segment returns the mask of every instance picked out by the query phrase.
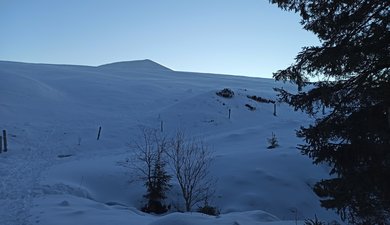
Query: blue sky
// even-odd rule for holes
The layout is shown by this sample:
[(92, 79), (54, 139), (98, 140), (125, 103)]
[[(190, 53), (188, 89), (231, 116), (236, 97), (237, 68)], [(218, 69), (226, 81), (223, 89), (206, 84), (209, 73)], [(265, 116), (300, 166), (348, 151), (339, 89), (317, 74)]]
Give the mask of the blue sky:
[(313, 34), (303, 30), (299, 22), (299, 16), (291, 12), (285, 12), (263, 0), (93, 0), (0, 0), (0, 60), (30, 62), (89, 65), (99, 65), (112, 62), (142, 59), (150, 59), (175, 70), (182, 71), (204, 72), (265, 77), (271, 77), (272, 73), (291, 64), (302, 46), (318, 45), (318, 40)]

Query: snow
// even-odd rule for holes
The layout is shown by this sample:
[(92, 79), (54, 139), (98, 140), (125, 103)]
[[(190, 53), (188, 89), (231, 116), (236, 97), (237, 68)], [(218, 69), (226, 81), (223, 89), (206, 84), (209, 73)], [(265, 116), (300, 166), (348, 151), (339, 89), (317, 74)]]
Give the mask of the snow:
[[(9, 152), (0, 154), (0, 225), (36, 224), (48, 225), (57, 224), (133, 224), (157, 225), (180, 224), (213, 224), (230, 225), (255, 224), (268, 225), (303, 224), (304, 219), (317, 217), (325, 221), (338, 220), (337, 215), (320, 207), (319, 199), (310, 189), (316, 181), (328, 177), (328, 168), (324, 165), (314, 165), (294, 147), (303, 141), (295, 137), (295, 130), (301, 126), (309, 123), (313, 120), (301, 112), (295, 112), (285, 104), (278, 103), (277, 116), (273, 116), (273, 105), (248, 100), (247, 95), (255, 95), (275, 100), (274, 87), (282, 87), (287, 90), (295, 91), (295, 87), (268, 79), (173, 71), (150, 60), (114, 63), (96, 67), (65, 65), (33, 64), (0, 61), (0, 128), (8, 131)], [(173, 209), (165, 215), (160, 216), (145, 214), (138, 210), (143, 203), (144, 186), (127, 162), (132, 159), (131, 141), (139, 134), (139, 125), (159, 129), (162, 120), (165, 134), (173, 134), (178, 130), (183, 130), (190, 136), (203, 139), (215, 156), (211, 173), (217, 179), (215, 196), (212, 202), (222, 213), (216, 217), (195, 213), (178, 213)], [(175, 181), (167, 203), (175, 206), (183, 204)], [(236, 93), (232, 99), (221, 98), (214, 93), (224, 88), (230, 88)], [(269, 150), (267, 140), (274, 131), (281, 147)], [(96, 140), (99, 125), (102, 129), (100, 141)], [(247, 110), (245, 103), (256, 107), (255, 111)], [(227, 117), (230, 108), (232, 118)]]
[(157, 63), (147, 59), (144, 60), (129, 61), (112, 63), (99, 66), (99, 68), (102, 68), (110, 70), (117, 70), (115, 71), (121, 70), (125, 72), (130, 71), (140, 71), (144, 72), (172, 71), (172, 70)]

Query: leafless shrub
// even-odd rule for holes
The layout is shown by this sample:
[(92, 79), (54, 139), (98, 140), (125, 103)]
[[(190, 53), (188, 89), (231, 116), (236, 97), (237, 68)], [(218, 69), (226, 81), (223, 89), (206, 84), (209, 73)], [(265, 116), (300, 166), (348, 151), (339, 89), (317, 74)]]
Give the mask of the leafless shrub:
[(186, 211), (191, 211), (192, 207), (199, 203), (206, 201), (214, 194), (213, 183), (214, 185), (214, 180), (210, 175), (210, 170), (209, 170), (212, 159), (212, 155), (206, 146), (202, 141), (191, 140), (187, 140), (183, 132), (178, 132), (172, 141), (172, 147), (168, 153), (170, 160), (169, 164), (173, 167), (174, 175), (178, 181), (185, 204)]
[(234, 96), (234, 92), (230, 89), (228, 88), (224, 88), (224, 89), (217, 92), (215, 93), (219, 96), (226, 98), (232, 98)]

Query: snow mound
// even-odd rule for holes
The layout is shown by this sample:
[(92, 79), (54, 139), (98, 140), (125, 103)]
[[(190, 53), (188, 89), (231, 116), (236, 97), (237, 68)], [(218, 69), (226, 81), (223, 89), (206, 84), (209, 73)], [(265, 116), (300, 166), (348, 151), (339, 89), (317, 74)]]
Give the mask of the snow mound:
[(288, 221), (286, 220), (282, 221), (278, 218), (273, 215), (260, 210), (253, 211), (245, 212), (240, 212), (225, 214), (216, 217), (214, 216), (210, 216), (198, 213), (174, 213), (164, 216), (149, 224), (150, 225), (169, 225), (173, 224), (188, 225), (200, 225), (198, 224), (207, 225), (232, 225), (240, 225), (244, 224), (259, 225), (266, 225), (270, 224), (277, 225), (284, 225), (295, 224), (295, 221)]

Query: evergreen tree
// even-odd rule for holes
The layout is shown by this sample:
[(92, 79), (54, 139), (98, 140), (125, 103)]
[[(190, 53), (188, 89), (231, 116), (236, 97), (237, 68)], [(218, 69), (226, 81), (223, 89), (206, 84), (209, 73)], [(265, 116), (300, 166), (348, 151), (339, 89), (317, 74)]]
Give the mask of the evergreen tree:
[(146, 189), (146, 193), (143, 197), (147, 200), (147, 204), (142, 209), (144, 212), (161, 214), (166, 212), (169, 208), (165, 205), (163, 205), (163, 200), (166, 199), (166, 194), (171, 187), (170, 182), (172, 176), (167, 173), (166, 168), (166, 161), (168, 146), (169, 143), (167, 138), (158, 133), (156, 129), (149, 129), (144, 127), (140, 127), (141, 133), (134, 142), (135, 151), (135, 155), (138, 161), (137, 168), (139, 170), (141, 177), (145, 182)]
[(272, 132), (272, 134), (271, 138), (267, 138), (267, 140), (269, 144), (270, 145), (266, 148), (271, 149), (278, 147), (279, 146), (278, 141), (275, 134)]
[(167, 212), (167, 206), (162, 204), (162, 201), (167, 198), (166, 194), (168, 190), (169, 190), (171, 186), (169, 182), (170, 182), (171, 176), (166, 172), (165, 168), (166, 164), (161, 158), (162, 151), (161, 153), (157, 154), (157, 157), (153, 163), (153, 167), (152, 174), (148, 180), (146, 180), (145, 185), (147, 188), (147, 192), (144, 196), (148, 201), (147, 205), (142, 210), (146, 212), (151, 212), (159, 214)]
[[(390, 224), (390, 56), (390, 9), (390, 0), (329, 0), (325, 1), (303, 0), (270, 0), (284, 10), (292, 11), (300, 14), (303, 27), (317, 35), (321, 42), (320, 46), (304, 47), (291, 66), (274, 74), (276, 80), (289, 80), (298, 85), (299, 93), (291, 93), (278, 88), (280, 98), (298, 110), (304, 111), (316, 119), (315, 123), (307, 127), (301, 127), (297, 134), (305, 140), (306, 144), (298, 146), (301, 151), (313, 159), (315, 164), (324, 163), (329, 164), (334, 178), (321, 181), (315, 185), (314, 190), (321, 198), (322, 206), (337, 210), (342, 219), (354, 224)], [(307, 83), (311, 77), (319, 77), (321, 82)], [(303, 91), (304, 86), (309, 84), (311, 86)]]

